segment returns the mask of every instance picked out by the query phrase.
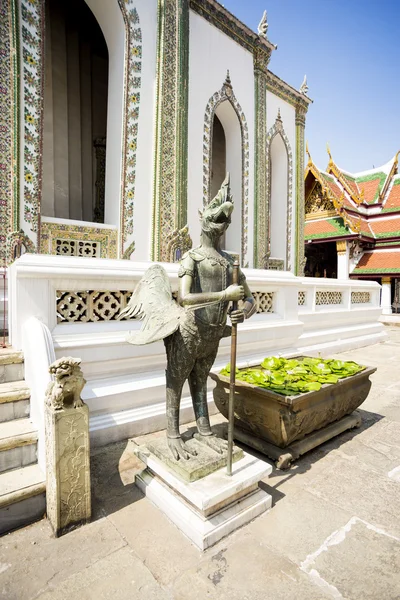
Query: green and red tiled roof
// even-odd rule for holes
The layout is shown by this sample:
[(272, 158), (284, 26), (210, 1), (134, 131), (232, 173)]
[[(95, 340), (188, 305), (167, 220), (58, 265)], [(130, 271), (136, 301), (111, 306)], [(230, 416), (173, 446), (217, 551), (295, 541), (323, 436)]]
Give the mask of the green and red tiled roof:
[(364, 193), (364, 202), (368, 204), (373, 203), (377, 201), (387, 178), (387, 173), (381, 172), (375, 172), (370, 174), (358, 177), (356, 179), (361, 194), (362, 190)]
[(375, 219), (370, 221), (370, 225), (376, 239), (389, 238), (400, 238), (400, 218), (392, 218), (388, 219)]
[(349, 174), (342, 171), (342, 175), (354, 195), (359, 196), (360, 192), (356, 181), (354, 177)]
[(383, 213), (393, 212), (400, 211), (400, 178), (396, 178), (393, 182), (393, 186), (389, 192), (387, 199), (382, 210)]
[(364, 253), (354, 270), (352, 271), (351, 276), (364, 275), (384, 275), (400, 273), (400, 251), (373, 251)]
[(397, 175), (399, 153), (390, 161), (381, 167), (353, 175), (338, 168), (329, 152), (330, 160), (327, 169), (328, 173), (322, 172), (315, 166), (308, 151), (309, 159), (306, 171), (307, 178), (311, 174), (322, 184), (332, 202), (337, 214), (336, 218), (308, 219), (306, 214), (305, 233), (305, 240), (320, 240), (350, 237), (358, 234), (363, 238), (376, 244), (386, 241), (400, 243), (400, 217), (387, 218), (391, 213), (400, 212), (400, 175)]
[(338, 217), (331, 218), (315, 220), (305, 222), (305, 240), (327, 239), (330, 238), (349, 237), (354, 235), (345, 225), (342, 218)]

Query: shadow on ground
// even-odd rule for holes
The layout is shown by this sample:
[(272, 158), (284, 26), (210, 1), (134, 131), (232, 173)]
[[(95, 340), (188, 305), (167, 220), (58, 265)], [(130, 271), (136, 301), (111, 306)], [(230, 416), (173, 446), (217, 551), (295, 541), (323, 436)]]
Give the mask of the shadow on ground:
[[(143, 498), (143, 495), (134, 483), (126, 485), (122, 482), (118, 467), (120, 459), (126, 449), (128, 441), (113, 443), (103, 448), (97, 448), (92, 451), (91, 458), (91, 472), (93, 520), (105, 517)], [(302, 456), (287, 470), (279, 470), (275, 468), (274, 462), (264, 455), (240, 442), (234, 442), (248, 453), (272, 465), (274, 469), (268, 479), (268, 483), (261, 481), (260, 487), (272, 496), (273, 506), (286, 496), (278, 489), (283, 483), (305, 473), (311, 469), (313, 465), (334, 450), (338, 449), (343, 445), (384, 418), (382, 415), (359, 409), (362, 419), (361, 427), (346, 431)], [(212, 428), (215, 434), (220, 437), (226, 436), (226, 423), (216, 423)], [(188, 437), (195, 432), (197, 428), (189, 426), (184, 436)]]
[(124, 485), (121, 479), (118, 467), (120, 459), (130, 440), (126, 440), (100, 448), (95, 448), (91, 453), (91, 481), (92, 503), (92, 520), (96, 520), (114, 513), (144, 497), (135, 484)]
[(362, 419), (360, 427), (345, 431), (298, 458), (290, 468), (286, 470), (280, 470), (275, 467), (274, 461), (257, 451), (239, 442), (234, 442), (248, 453), (258, 458), (267, 462), (273, 466), (273, 470), (268, 479), (269, 484), (260, 481), (260, 488), (269, 493), (272, 497), (273, 506), (286, 496), (279, 489), (280, 485), (289, 480), (310, 470), (312, 466), (332, 451), (338, 449), (343, 445), (374, 425), (381, 420), (385, 416), (372, 412), (358, 409)]

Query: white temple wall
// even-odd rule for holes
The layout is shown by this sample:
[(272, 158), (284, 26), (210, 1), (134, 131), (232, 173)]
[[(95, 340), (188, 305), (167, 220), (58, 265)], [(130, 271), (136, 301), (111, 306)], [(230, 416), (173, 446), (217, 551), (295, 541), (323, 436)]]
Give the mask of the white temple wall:
[[(292, 271), (294, 268), (295, 261), (296, 227), (296, 187), (295, 183), (296, 171), (296, 136), (295, 113), (295, 108), (291, 105), (267, 90), (267, 133), (275, 123), (279, 109), (281, 117), (284, 131), (288, 139), (292, 153), (292, 206), (291, 229), (291, 234), (290, 241), (292, 250), (291, 255)], [(282, 186), (286, 186), (286, 181), (282, 180)], [(276, 258), (286, 258), (284, 253), (282, 256)]]
[[(249, 137), (249, 188), (247, 261), (252, 265), (253, 229), (253, 181), (254, 163), (253, 159), (254, 149), (254, 90), (253, 57), (250, 53), (198, 15), (190, 11), (189, 91), (188, 156), (188, 222), (190, 234), (196, 245), (200, 235), (200, 225), (197, 211), (203, 207), (203, 140), (205, 111), (211, 96), (221, 90), (229, 70), (233, 91), (247, 121)], [(238, 191), (232, 189), (236, 206), (233, 216), (233, 223), (240, 218)], [(229, 250), (240, 251), (240, 240), (234, 242), (228, 239)], [(228, 148), (230, 135), (235, 134), (226, 130), (227, 123), (223, 123), (227, 142), (227, 156), (234, 150)], [(237, 173), (231, 173), (232, 183), (236, 186)]]

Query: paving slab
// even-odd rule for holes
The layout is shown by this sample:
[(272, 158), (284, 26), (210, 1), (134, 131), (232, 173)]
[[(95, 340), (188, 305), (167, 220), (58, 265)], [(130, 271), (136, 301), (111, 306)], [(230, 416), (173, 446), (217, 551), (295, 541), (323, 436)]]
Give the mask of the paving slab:
[(332, 533), (316, 551), (308, 556), (302, 565), (302, 570), (310, 575), (311, 579), (325, 592), (332, 597), (341, 598), (348, 598), (352, 600), (374, 600), (378, 599), (391, 600), (398, 600), (400, 588), (400, 538), (396, 538), (379, 529), (367, 522), (354, 517), (348, 523)]
[(226, 545), (221, 542), (213, 549), (209, 550), (196, 566), (183, 573), (174, 583), (172, 588), (174, 600), (202, 600), (206, 599), (217, 600), (285, 600), (303, 598), (310, 600), (321, 600), (321, 593), (308, 576), (289, 560), (277, 555), (262, 543), (249, 534), (243, 536), (238, 532), (233, 535), (231, 542)]
[(88, 567), (126, 545), (126, 541), (121, 537), (113, 525), (108, 520), (104, 519), (76, 530), (67, 535), (57, 539), (53, 537), (50, 524), (45, 520), (2, 537), (0, 544), (0, 597), (6, 600), (32, 600), (49, 589), (54, 589), (70, 576), (77, 573), (81, 573), (83, 583), (85, 577), (84, 572)]
[(201, 558), (202, 554), (175, 526), (165, 515), (145, 498), (131, 504), (112, 514), (109, 518), (117, 530), (149, 569), (157, 581), (166, 586), (179, 576), (182, 571), (195, 567)]
[[(400, 349), (400, 328), (388, 327), (389, 341), (339, 354), (339, 358), (378, 367), (368, 399), (361, 407), (362, 424), (359, 429), (346, 432), (301, 457), (288, 471), (274, 471), (261, 484), (274, 500), (272, 509), (202, 554), (167, 518), (144, 497), (129, 477), (124, 479), (120, 463), (128, 442), (94, 449), (91, 455), (93, 522), (58, 539), (53, 538), (49, 525), (44, 521), (0, 538), (0, 598), (6, 600), (61, 600), (78, 597), (83, 599), (140, 600), (316, 600), (333, 599), (360, 600), (400, 600), (400, 370), (397, 366)], [(222, 416), (214, 416), (212, 421), (221, 423)]]
[(160, 587), (144, 564), (138, 559), (130, 548), (124, 547), (101, 559), (85, 569), (84, 574), (80, 572), (73, 574), (65, 580), (57, 587), (37, 596), (36, 600), (69, 600), (74, 597), (80, 600), (123, 600), (127, 598), (137, 600), (169, 600), (171, 596)]

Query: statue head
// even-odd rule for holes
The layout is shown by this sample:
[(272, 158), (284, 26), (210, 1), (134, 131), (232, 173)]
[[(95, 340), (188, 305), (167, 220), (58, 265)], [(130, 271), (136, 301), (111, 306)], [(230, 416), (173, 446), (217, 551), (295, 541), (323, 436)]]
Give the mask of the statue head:
[(230, 176), (228, 172), (217, 194), (206, 206), (203, 212), (199, 211), (202, 231), (210, 236), (219, 238), (225, 233), (231, 222), (231, 214), (234, 207), (232, 197), (230, 193)]

